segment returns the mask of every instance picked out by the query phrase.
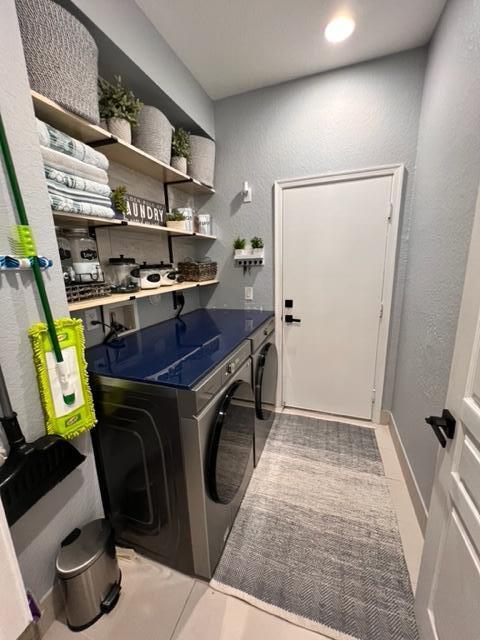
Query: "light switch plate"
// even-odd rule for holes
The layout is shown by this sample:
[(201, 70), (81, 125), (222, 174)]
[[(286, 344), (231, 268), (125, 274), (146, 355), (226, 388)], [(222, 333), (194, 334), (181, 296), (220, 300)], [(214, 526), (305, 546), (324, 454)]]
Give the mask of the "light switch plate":
[(100, 325), (93, 325), (91, 321), (95, 321), (99, 320), (98, 313), (98, 308), (93, 308), (91, 309), (85, 310), (85, 325), (87, 332), (98, 328), (102, 329)]
[(248, 301), (252, 301), (253, 299), (253, 287), (249, 286), (246, 286), (245, 289), (245, 300)]

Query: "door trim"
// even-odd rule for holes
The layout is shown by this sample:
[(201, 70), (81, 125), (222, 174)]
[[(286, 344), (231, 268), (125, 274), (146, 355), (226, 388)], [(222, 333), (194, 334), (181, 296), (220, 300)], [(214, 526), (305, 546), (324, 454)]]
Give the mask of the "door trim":
[(284, 350), (283, 345), (283, 249), (283, 192), (287, 189), (305, 186), (386, 176), (392, 176), (391, 209), (390, 229), (387, 239), (384, 268), (383, 311), (378, 338), (375, 377), (375, 396), (373, 404), (372, 422), (380, 423), (384, 386), (388, 343), (396, 266), (398, 233), (403, 191), (403, 185), (405, 169), (403, 163), (378, 167), (290, 179), (277, 180), (274, 184), (274, 297), (276, 344), (279, 357), (278, 367), (277, 406), (278, 410), (284, 406), (283, 371)]

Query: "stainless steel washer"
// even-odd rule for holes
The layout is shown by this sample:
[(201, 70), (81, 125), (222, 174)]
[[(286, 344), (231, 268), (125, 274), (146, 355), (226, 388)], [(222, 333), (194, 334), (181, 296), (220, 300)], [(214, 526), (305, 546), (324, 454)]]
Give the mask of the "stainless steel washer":
[(271, 318), (256, 330), (249, 339), (251, 343), (252, 375), (252, 386), (255, 398), (256, 418), (254, 445), (254, 462), (256, 467), (260, 459), (275, 416), (276, 395), (278, 374), (278, 355), (275, 343), (275, 319)]

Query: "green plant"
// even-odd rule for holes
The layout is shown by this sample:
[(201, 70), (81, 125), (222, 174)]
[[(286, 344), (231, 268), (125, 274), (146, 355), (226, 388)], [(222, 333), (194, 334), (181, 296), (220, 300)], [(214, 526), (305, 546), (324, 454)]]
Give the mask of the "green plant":
[(188, 160), (190, 157), (190, 135), (187, 131), (182, 128), (179, 128), (174, 131), (172, 138), (172, 156), (184, 157)]
[(132, 91), (123, 86), (121, 76), (115, 76), (113, 84), (102, 78), (98, 79), (99, 91), (99, 104), (100, 116), (104, 119), (117, 118), (126, 119), (134, 128), (137, 124), (138, 118), (138, 114), (142, 106), (142, 102), (136, 98)]
[(242, 238), (238, 237), (234, 240), (233, 244), (233, 248), (236, 250), (244, 250), (246, 245), (246, 240)]
[(127, 208), (126, 193), (127, 191), (125, 186), (121, 185), (114, 189), (113, 189), (110, 197), (114, 210), (120, 213), (125, 214), (127, 213)]
[(252, 249), (260, 249), (264, 248), (264, 243), (262, 239), (263, 238), (257, 237), (256, 236), (251, 239), (251, 245)]
[(186, 219), (184, 214), (180, 212), (171, 212), (167, 214), (166, 219), (168, 221), (183, 221)]

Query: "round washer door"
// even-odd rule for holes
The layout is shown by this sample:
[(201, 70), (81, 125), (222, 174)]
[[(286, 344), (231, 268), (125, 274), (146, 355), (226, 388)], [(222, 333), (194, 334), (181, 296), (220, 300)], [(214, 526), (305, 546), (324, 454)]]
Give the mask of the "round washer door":
[(206, 473), (208, 489), (213, 501), (223, 504), (227, 504), (231, 502), (241, 487), (247, 469), (253, 446), (255, 419), (254, 399), (251, 385), (239, 379), (229, 387), (220, 403), (210, 437)]
[(259, 355), (255, 376), (255, 395), (256, 415), (260, 420), (269, 421), (273, 418), (276, 396), (278, 369), (278, 356), (276, 347), (273, 342), (268, 342), (262, 349)]

